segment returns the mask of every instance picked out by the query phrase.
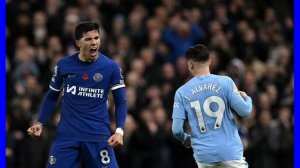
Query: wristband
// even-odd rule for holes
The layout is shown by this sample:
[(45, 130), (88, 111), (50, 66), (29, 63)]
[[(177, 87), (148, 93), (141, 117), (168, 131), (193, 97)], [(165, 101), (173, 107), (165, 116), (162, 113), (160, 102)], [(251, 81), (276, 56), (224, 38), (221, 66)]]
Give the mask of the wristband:
[(37, 122), (35, 123), (41, 126), (42, 126), (44, 125), (40, 122)]
[(122, 128), (117, 128), (115, 132), (116, 133), (118, 133), (122, 135), (123, 137), (124, 133), (124, 132)]

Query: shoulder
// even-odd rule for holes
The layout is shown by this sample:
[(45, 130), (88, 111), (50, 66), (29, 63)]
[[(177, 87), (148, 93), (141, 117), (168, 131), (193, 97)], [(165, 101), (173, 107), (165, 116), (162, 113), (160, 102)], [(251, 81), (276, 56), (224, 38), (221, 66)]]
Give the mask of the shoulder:
[(224, 81), (227, 85), (232, 85), (234, 82), (231, 77), (227, 76), (221, 76)]
[(116, 64), (116, 62), (112, 59), (108, 57), (108, 56), (101, 53), (99, 53), (100, 57), (99, 58), (104, 60), (106, 63), (111, 64)]
[(65, 56), (59, 60), (57, 64), (59, 65), (70, 64), (68, 63), (72, 62), (76, 61), (78, 54), (79, 53), (74, 53), (74, 54), (66, 56)]
[(231, 78), (230, 77), (225, 75), (220, 75), (212, 74), (210, 75), (213, 79), (214, 78), (222, 80), (230, 80)]
[(210, 76), (213, 78), (215, 78), (213, 79), (221, 82), (229, 83), (234, 80), (231, 79), (231, 77), (223, 75), (214, 75), (214, 74)]
[(233, 89), (237, 89), (235, 84), (231, 77), (227, 76), (219, 76), (221, 82), (219, 83), (223, 84), (221, 85), (230, 91)]
[(104, 63), (108, 65), (113, 67), (114, 68), (119, 68), (119, 64), (115, 61), (107, 56), (101, 53), (100, 52), (100, 57), (98, 58), (103, 59)]
[(183, 95), (184, 92), (185, 94), (185, 92), (190, 86), (193, 82), (193, 78), (191, 79), (184, 84), (178, 88), (177, 87), (176, 94), (179, 95)]

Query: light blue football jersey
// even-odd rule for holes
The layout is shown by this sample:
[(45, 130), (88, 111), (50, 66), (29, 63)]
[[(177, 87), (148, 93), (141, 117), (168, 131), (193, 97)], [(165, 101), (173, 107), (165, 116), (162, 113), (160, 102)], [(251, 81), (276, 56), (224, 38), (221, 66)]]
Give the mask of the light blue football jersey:
[[(193, 78), (185, 84), (176, 90), (172, 118), (182, 119), (186, 120), (187, 119), (191, 128), (191, 143), (193, 150), (195, 160), (202, 163), (208, 163), (229, 160), (234, 160), (241, 159), (243, 154), (243, 148), (232, 113), (231, 107), (242, 101), (246, 102), (241, 96), (237, 88), (232, 79), (226, 76), (221, 76), (210, 74), (199, 76)], [(239, 114), (242, 116), (245, 114)]]

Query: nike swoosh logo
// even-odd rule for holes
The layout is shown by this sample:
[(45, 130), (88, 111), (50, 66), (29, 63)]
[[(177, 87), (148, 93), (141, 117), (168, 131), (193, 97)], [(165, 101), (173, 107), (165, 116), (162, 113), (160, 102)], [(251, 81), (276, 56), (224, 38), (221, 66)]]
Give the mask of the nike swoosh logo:
[(76, 75), (72, 75), (70, 73), (67, 77), (67, 78), (71, 78), (76, 77)]

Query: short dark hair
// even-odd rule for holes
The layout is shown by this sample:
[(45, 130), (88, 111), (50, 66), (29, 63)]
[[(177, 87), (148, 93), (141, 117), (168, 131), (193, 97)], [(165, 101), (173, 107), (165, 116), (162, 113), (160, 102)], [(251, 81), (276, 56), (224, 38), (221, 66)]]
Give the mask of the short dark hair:
[(195, 45), (191, 47), (186, 51), (185, 55), (187, 59), (188, 60), (192, 60), (198, 62), (206, 62), (209, 58), (209, 50), (206, 46), (201, 44), (196, 44), (198, 45)]
[(78, 24), (75, 29), (75, 39), (78, 40), (83, 37), (83, 34), (90, 31), (95, 30), (97, 30), (100, 34), (99, 28), (99, 24), (95, 22), (85, 22)]

